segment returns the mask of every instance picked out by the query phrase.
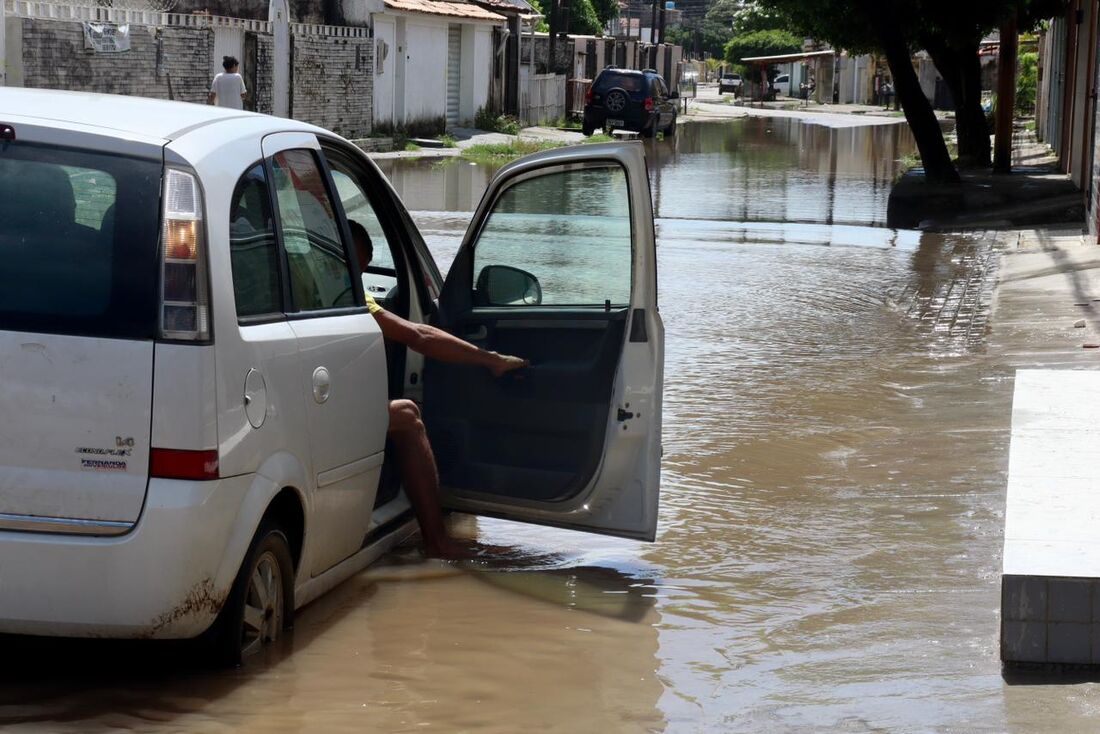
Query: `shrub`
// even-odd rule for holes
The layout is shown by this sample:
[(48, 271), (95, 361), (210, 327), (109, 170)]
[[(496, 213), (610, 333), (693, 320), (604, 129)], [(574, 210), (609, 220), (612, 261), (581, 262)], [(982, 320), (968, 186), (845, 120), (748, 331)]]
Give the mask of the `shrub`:
[(513, 135), (518, 134), (520, 128), (518, 120), (514, 117), (507, 115), (495, 115), (484, 108), (479, 108), (475, 115), (475, 127), (482, 130)]
[(1018, 69), (1016, 95), (1016, 112), (1020, 114), (1030, 114), (1034, 112), (1037, 92), (1038, 76), (1038, 54), (1034, 52), (1020, 53)]

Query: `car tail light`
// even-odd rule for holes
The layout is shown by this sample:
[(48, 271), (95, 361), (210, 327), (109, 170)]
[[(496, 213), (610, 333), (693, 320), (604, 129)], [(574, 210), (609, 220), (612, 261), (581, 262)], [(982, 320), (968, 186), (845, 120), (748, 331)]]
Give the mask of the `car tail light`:
[(652, 97), (646, 97), (644, 102), (645, 110), (649, 112), (653, 111), (654, 105)]
[(209, 337), (209, 303), (206, 272), (205, 231), (203, 224), (201, 193), (196, 179), (192, 174), (168, 168), (165, 178), (161, 263), (160, 337), (170, 339), (196, 341), (206, 341)]
[(591, 86), (586, 89), (585, 95), (585, 104), (591, 104), (593, 100), (593, 90)]
[(194, 480), (211, 480), (219, 478), (219, 456), (217, 450), (185, 450), (152, 448), (150, 460), (150, 476), (156, 478)]

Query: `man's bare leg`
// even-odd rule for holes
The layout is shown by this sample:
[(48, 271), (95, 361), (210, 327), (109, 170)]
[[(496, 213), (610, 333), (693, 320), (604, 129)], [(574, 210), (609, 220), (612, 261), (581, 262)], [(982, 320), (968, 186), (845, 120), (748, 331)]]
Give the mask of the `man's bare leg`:
[(425, 552), (429, 557), (452, 558), (464, 555), (460, 546), (447, 535), (439, 502), (439, 479), (433, 452), (426, 434), (419, 407), (412, 400), (395, 400), (389, 404), (389, 432), (393, 438), (403, 485), (420, 525)]

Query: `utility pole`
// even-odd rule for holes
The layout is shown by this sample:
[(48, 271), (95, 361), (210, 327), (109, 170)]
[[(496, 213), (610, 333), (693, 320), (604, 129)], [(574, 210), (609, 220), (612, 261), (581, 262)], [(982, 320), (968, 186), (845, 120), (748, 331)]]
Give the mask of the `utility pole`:
[(652, 7), (652, 14), (650, 32), (651, 30), (649, 41), (651, 45), (656, 42), (656, 35), (658, 12), (658, 5), (661, 0), (653, 0)]
[(1018, 32), (1016, 12), (1012, 11), (1011, 15), (1002, 23), (1000, 31), (1000, 44), (998, 60), (998, 89), (994, 154), (994, 173), (1006, 174), (1011, 172), (1012, 162), (1012, 144), (1018, 53)]
[(665, 42), (666, 13), (666, 7), (664, 0), (660, 0), (661, 4), (659, 11), (659, 32), (657, 38), (657, 43), (662, 44)]
[[(559, 31), (559, 21), (558, 4), (559, 0), (549, 0), (549, 17), (548, 21), (549, 27), (548, 58), (546, 72), (553, 73), (555, 66), (557, 36)], [(532, 46), (532, 55), (534, 50)]]

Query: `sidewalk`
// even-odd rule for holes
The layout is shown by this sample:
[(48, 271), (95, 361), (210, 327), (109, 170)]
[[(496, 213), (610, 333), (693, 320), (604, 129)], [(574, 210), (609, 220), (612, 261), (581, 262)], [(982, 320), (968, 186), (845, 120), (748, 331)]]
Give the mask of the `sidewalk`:
[[(848, 127), (905, 123), (904, 113), (871, 105), (841, 104), (821, 104), (788, 98), (767, 102), (752, 102), (741, 99), (735, 99), (729, 94), (719, 96), (716, 85), (704, 84), (698, 87), (697, 96), (688, 103), (688, 114), (683, 118), (695, 120), (712, 120), (735, 119), (745, 117), (763, 117), (797, 119), (806, 123), (835, 127)], [(948, 116), (944, 113), (938, 113), (943, 119)]]
[(565, 145), (582, 143), (585, 138), (579, 130), (563, 130), (545, 127), (531, 127), (520, 130), (518, 135), (491, 132), (470, 128), (456, 128), (447, 132), (454, 139), (457, 147), (425, 147), (411, 151), (375, 152), (369, 154), (372, 159), (433, 158), (445, 158), (461, 156), (464, 150), (475, 145), (492, 144), (510, 144), (518, 139), (561, 143)]
[(1083, 223), (1085, 219), (1084, 195), (1058, 167), (1047, 146), (1038, 142), (1023, 120), (1014, 122), (1012, 173), (1008, 175), (994, 174), (991, 169), (960, 169), (961, 184), (940, 184), (925, 180), (922, 168), (914, 168), (902, 176), (891, 191), (888, 206), (887, 225), (896, 228), (948, 231), (960, 229), (989, 229), (1037, 226), (1062, 226)]
[(1083, 235), (1080, 225), (1069, 227), (1006, 231), (993, 234), (1003, 249), (997, 286), (994, 290), (989, 348), (1002, 356), (1011, 366), (1080, 369), (1100, 369), (1100, 349), (1083, 347), (1087, 344), (1100, 344), (1100, 247), (1093, 238)]
[(994, 300), (989, 349), (1006, 368), (1015, 368), (1011, 442), (1005, 503), (1000, 644), (1003, 662), (1075, 664), (1100, 664), (1100, 644), (1090, 642), (1100, 633), (1100, 615), (1094, 616), (1092, 600), (1100, 595), (1100, 542), (1094, 529), (1100, 520), (1100, 479), (1095, 471), (1100, 434), (1095, 415), (1100, 392), (1100, 247), (1077, 228), (1004, 231), (994, 236), (1004, 248)]

